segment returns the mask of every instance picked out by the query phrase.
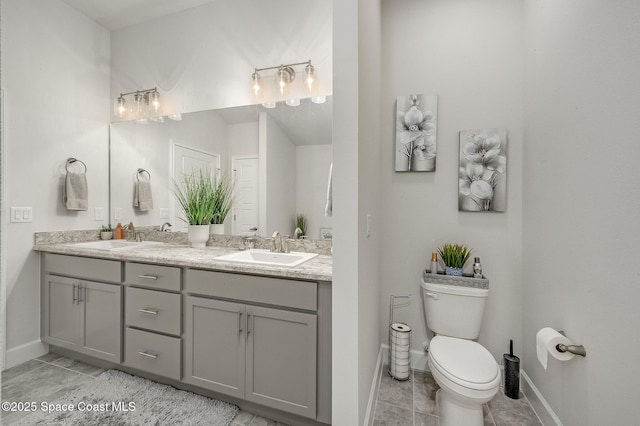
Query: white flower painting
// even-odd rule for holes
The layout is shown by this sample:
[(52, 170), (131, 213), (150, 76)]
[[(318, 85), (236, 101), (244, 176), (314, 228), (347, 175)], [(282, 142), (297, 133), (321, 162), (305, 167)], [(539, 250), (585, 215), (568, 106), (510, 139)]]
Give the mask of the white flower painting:
[(460, 131), (459, 189), (459, 211), (490, 211), (501, 212), (505, 211), (506, 197), (506, 161), (507, 133), (506, 129), (481, 129)]
[(398, 96), (397, 101), (395, 171), (399, 172), (416, 171), (426, 172), (435, 171), (436, 151), (437, 96), (433, 94), (424, 95), (419, 94), (414, 94), (407, 96)]

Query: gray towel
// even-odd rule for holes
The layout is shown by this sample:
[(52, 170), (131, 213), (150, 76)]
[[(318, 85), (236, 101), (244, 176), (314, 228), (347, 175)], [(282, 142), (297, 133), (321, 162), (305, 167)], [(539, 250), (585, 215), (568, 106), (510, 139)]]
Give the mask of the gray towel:
[(84, 211), (88, 210), (88, 187), (85, 173), (67, 172), (65, 181), (64, 194), (64, 203), (67, 210), (80, 211)]
[(137, 181), (134, 188), (134, 207), (138, 207), (140, 211), (147, 211), (153, 209), (153, 202), (152, 197), (151, 186), (149, 181)]

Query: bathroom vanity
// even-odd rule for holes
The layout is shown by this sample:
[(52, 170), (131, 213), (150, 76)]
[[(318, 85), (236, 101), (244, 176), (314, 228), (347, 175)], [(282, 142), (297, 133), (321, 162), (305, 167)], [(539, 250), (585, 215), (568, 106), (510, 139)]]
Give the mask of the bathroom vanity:
[(107, 361), (109, 366), (165, 382), (171, 385), (225, 400), (294, 424), (329, 424), (331, 419), (331, 257), (321, 255), (296, 268), (280, 268), (228, 263), (216, 260), (217, 256), (232, 252), (232, 248), (216, 247), (192, 249), (182, 245), (163, 244), (118, 251), (91, 250), (60, 243), (35, 245), (41, 253), (42, 299), (41, 337), (44, 342), (80, 355)]

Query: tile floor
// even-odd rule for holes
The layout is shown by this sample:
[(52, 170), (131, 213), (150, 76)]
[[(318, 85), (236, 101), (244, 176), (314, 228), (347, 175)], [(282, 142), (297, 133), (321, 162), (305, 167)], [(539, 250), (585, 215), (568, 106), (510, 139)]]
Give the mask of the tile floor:
[[(392, 425), (403, 426), (439, 426), (438, 411), (435, 400), (435, 395), (439, 387), (430, 373), (414, 370), (410, 379), (406, 381), (398, 381), (391, 378), (385, 368), (383, 372), (377, 399), (374, 418), (374, 426)], [(484, 426), (538, 426), (542, 425), (526, 399), (521, 392), (520, 399), (514, 400), (505, 396), (501, 388), (498, 393), (489, 403), (484, 405)]]
[[(20, 401), (51, 402), (64, 396), (86, 383), (94, 379), (105, 370), (55, 354), (50, 353), (38, 358), (24, 363), (2, 372), (2, 401), (16, 402)], [(281, 423), (254, 415), (248, 412), (240, 411), (233, 421), (231, 426), (288, 426)], [(30, 413), (25, 412), (9, 413), (2, 411), (0, 425), (10, 425)]]

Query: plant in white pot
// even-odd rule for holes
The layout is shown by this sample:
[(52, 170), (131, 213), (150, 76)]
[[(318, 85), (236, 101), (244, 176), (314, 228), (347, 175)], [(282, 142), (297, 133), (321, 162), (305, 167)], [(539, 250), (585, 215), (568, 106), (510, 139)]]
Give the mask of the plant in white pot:
[(214, 213), (213, 192), (213, 185), (210, 177), (201, 170), (198, 174), (185, 175), (181, 186), (176, 183), (174, 193), (184, 216), (184, 220), (188, 225), (188, 239), (191, 247), (205, 247), (209, 237), (209, 227)]
[(233, 205), (233, 198), (234, 182), (228, 175), (223, 174), (213, 181), (212, 194), (213, 213), (210, 225), (210, 234), (224, 234), (224, 222)]
[(451, 243), (447, 243), (438, 248), (438, 252), (442, 261), (445, 266), (445, 275), (462, 276), (463, 268), (470, 257), (472, 250), (463, 245)]

